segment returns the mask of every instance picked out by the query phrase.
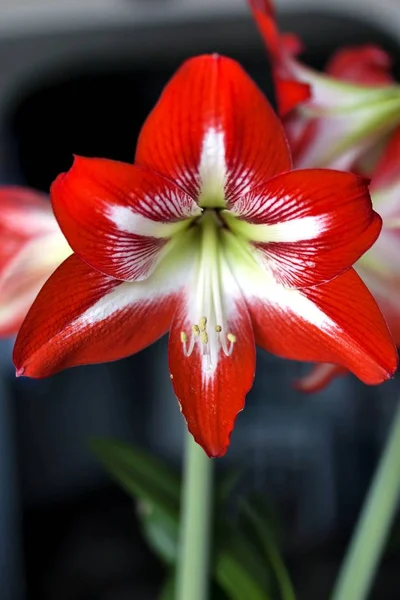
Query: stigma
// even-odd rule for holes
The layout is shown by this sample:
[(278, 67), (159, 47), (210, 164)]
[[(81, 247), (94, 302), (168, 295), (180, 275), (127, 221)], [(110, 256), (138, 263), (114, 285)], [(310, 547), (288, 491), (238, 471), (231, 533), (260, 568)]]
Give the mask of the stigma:
[(231, 356), (236, 342), (236, 336), (231, 332), (225, 333), (222, 326), (217, 324), (209, 331), (207, 317), (204, 316), (200, 318), (199, 322), (192, 324), (190, 336), (185, 331), (181, 331), (180, 336), (183, 349), (183, 353), (185, 357), (190, 357), (195, 350), (208, 359), (208, 366), (212, 368), (211, 359), (211, 350), (210, 345), (216, 343), (218, 347), (227, 357)]

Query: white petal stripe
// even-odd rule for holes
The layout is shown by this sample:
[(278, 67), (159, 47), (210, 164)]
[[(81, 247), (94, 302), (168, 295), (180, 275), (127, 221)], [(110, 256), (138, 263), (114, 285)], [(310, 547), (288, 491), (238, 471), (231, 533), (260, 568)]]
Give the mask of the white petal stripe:
[(316, 239), (329, 230), (331, 223), (330, 215), (326, 214), (315, 216), (308, 216), (270, 225), (266, 224), (261, 225), (257, 224), (252, 224), (235, 217), (228, 212), (224, 212), (224, 218), (233, 232), (237, 232), (253, 242), (297, 242)]
[(188, 226), (189, 222), (185, 220), (170, 223), (166, 223), (150, 219), (136, 212), (130, 208), (124, 206), (115, 205), (108, 207), (106, 214), (109, 219), (118, 230), (130, 234), (134, 234), (147, 237), (163, 238), (167, 238)]
[(200, 186), (199, 204), (204, 207), (209, 206), (215, 207), (218, 206), (225, 207), (225, 185), (227, 177), (227, 170), (224, 131), (211, 127), (206, 131), (203, 141), (201, 152), (199, 168)]

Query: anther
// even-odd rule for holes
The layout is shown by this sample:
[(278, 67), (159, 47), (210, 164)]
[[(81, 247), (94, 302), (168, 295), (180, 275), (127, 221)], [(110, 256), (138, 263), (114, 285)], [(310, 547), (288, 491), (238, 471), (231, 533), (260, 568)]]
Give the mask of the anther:
[(201, 336), (201, 341), (204, 345), (208, 343), (208, 333), (207, 335), (206, 331), (202, 331)]
[(233, 344), (235, 343), (237, 339), (235, 335), (231, 333), (228, 333), (227, 335), (227, 339)]
[(198, 325), (194, 324), (192, 327), (192, 331), (194, 335), (195, 337), (196, 335), (196, 337), (200, 335), (200, 330)]
[(200, 331), (205, 331), (207, 323), (207, 318), (205, 317), (201, 317), (199, 321), (199, 327)]
[(187, 334), (183, 331), (181, 331), (180, 336), (181, 341), (182, 343), (186, 343), (188, 339), (188, 338)]
[(216, 325), (215, 327), (215, 331), (218, 333), (220, 333), (222, 331), (222, 327), (220, 325)]

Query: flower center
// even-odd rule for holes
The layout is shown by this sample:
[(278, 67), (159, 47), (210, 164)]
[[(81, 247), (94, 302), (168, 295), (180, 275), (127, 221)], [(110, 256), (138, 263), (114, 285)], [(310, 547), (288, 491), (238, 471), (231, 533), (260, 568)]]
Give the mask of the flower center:
[(191, 331), (181, 331), (180, 336), (184, 357), (190, 357), (195, 351), (201, 355), (206, 370), (212, 370), (216, 366), (219, 353), (223, 352), (228, 357), (232, 355), (237, 336), (228, 327), (226, 315), (229, 311), (229, 302), (233, 301), (229, 296), (229, 281), (232, 276), (226, 263), (221, 246), (221, 232), (223, 225), (216, 211), (207, 209), (196, 223), (200, 230), (200, 249), (194, 289), (189, 291), (191, 298), (188, 317), (191, 324)]

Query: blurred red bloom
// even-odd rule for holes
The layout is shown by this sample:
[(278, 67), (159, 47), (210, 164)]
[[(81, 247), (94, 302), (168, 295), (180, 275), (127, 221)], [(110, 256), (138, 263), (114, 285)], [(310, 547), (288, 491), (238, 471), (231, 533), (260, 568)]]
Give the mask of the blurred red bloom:
[(2, 186), (0, 190), (0, 308), (0, 337), (10, 336), (16, 334), (32, 303), (44, 283), (52, 273), (72, 252), (61, 231), (54, 216), (48, 197), (28, 188), (13, 186)]
[[(390, 58), (382, 49), (369, 45), (358, 48), (349, 48), (339, 51), (323, 73), (308, 67), (296, 58), (302, 44), (295, 37), (282, 35), (278, 30), (271, 0), (248, 0), (258, 27), (268, 50), (275, 82), (278, 105), (282, 116), (286, 115), (285, 128), (290, 144), (295, 166), (299, 168), (323, 167), (352, 170), (357, 160), (366, 152), (375, 146), (378, 140), (392, 131), (400, 122), (400, 86), (395, 85), (389, 71), (391, 63)], [(286, 83), (289, 78), (290, 84), (309, 84), (310, 97), (296, 100), (290, 88), (286, 90)], [(294, 109), (287, 116), (286, 105)]]
[(134, 165), (103, 159), (76, 158), (71, 169), (57, 178), (51, 190), (54, 211), (61, 228), (76, 254), (65, 261), (43, 287), (19, 332), (13, 355), (18, 373), (40, 378), (74, 365), (111, 361), (137, 352), (169, 331), (169, 364), (172, 383), (190, 431), (211, 457), (225, 454), (237, 413), (241, 410), (255, 374), (255, 344), (278, 355), (292, 359), (334, 362), (343, 365), (368, 384), (377, 384), (392, 376), (397, 366), (397, 352), (378, 306), (351, 266), (370, 247), (380, 233), (381, 219), (372, 209), (366, 179), (353, 174), (321, 169), (291, 171), (291, 159), (281, 124), (261, 92), (235, 61), (215, 55), (195, 58), (186, 62), (169, 82), (140, 133)]

